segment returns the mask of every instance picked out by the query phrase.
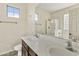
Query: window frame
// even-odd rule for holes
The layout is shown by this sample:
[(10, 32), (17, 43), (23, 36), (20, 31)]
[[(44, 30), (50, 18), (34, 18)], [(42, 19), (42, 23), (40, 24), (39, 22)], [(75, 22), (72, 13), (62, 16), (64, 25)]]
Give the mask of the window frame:
[[(6, 9), (7, 15), (7, 17), (10, 18), (14, 18), (19, 19), (20, 17), (20, 8), (19, 8), (12, 6), (7, 5), (7, 11)], [(8, 7), (14, 8), (19, 10), (19, 17), (9, 17), (8, 14)]]

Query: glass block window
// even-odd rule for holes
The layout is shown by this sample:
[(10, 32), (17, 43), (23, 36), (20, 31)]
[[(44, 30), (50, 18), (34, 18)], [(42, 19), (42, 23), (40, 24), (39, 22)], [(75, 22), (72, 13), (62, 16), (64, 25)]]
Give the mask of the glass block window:
[(20, 9), (15, 7), (9, 6), (7, 6), (7, 9), (8, 17), (12, 17), (19, 18), (20, 14)]
[(64, 30), (69, 30), (69, 14), (64, 14)]

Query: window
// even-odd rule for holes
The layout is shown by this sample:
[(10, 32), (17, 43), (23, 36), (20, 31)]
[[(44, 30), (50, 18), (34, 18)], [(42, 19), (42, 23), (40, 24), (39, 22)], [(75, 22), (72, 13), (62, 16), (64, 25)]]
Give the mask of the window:
[(39, 14), (35, 13), (35, 21), (38, 21), (38, 15)]
[(21, 9), (17, 8), (11, 6), (7, 6), (8, 17), (12, 17), (19, 18), (20, 14), (20, 10)]
[(69, 39), (69, 14), (67, 13), (65, 14), (64, 15), (64, 26), (63, 30), (64, 28), (63, 33), (63, 38), (65, 39)]
[(69, 30), (69, 14), (64, 14), (64, 30)]

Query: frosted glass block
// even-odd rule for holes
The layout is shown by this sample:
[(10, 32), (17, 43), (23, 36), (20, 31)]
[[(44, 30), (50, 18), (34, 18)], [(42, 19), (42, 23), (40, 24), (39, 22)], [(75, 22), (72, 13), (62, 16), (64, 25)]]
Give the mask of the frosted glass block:
[(13, 13), (8, 13), (8, 17), (13, 17)]
[(8, 14), (8, 17), (12, 17), (19, 18), (20, 13), (20, 9), (18, 8), (13, 7), (9, 6), (8, 7), (8, 12), (7, 10)]
[(19, 14), (14, 14), (14, 17), (19, 18)]

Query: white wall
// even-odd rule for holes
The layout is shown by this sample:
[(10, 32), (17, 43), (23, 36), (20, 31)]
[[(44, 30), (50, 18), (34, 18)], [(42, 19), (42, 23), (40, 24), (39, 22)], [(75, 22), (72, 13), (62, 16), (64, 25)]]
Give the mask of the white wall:
[[(26, 14), (26, 8), (27, 4), (0, 4), (0, 20), (10, 20), (8, 21), (12, 20), (16, 21), (17, 19), (17, 24), (11, 23), (0, 23), (0, 53), (10, 50), (12, 50), (15, 45), (21, 42), (21, 36), (25, 34), (26, 34), (26, 19), (27, 15), (26, 17), (27, 12)], [(13, 18), (11, 18), (7, 17), (7, 6), (6, 8), (7, 5), (12, 6), (18, 8), (20, 8), (20, 18), (19, 19)]]

